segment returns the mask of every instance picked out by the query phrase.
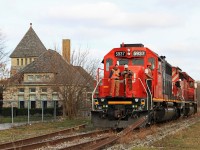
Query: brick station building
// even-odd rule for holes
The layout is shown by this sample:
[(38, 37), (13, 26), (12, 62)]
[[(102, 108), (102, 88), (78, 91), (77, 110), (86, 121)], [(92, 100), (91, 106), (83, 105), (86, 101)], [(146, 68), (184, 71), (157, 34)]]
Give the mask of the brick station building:
[[(56, 84), (61, 86), (64, 79), (68, 77), (72, 74), (73, 78), (77, 78), (77, 80), (85, 80), (86, 76), (93, 80), (89, 74), (80, 66), (73, 66), (69, 63), (70, 61), (70, 40), (63, 40), (63, 57), (57, 52), (53, 50), (47, 50), (33, 29), (30, 23), (30, 27), (27, 32), (14, 50), (10, 56), (11, 60), (11, 76), (3, 92), (3, 100), (8, 101), (13, 100), (13, 106), (19, 108), (28, 108), (28, 101), (31, 108), (40, 108), (43, 106), (47, 108), (52, 107), (53, 103), (49, 103), (49, 101), (59, 101), (62, 97), (59, 92), (54, 90), (53, 86)], [(11, 105), (8, 103), (4, 103), (2, 107), (8, 107)], [(85, 88), (84, 93), (88, 90)], [(84, 95), (83, 99), (87, 99)], [(92, 85), (93, 82), (88, 82)], [(73, 75), (76, 74), (76, 76)]]

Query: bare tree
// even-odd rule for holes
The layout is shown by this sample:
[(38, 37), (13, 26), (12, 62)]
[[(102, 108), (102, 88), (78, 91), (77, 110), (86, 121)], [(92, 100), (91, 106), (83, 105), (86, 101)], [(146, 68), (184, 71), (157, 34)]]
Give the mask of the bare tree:
[[(81, 49), (80, 49), (76, 51), (75, 50), (73, 51), (70, 59), (71, 60), (70, 64), (71, 62), (71, 65), (75, 66), (79, 66), (86, 70), (89, 75), (93, 77), (95, 77), (96, 73), (96, 69), (98, 68), (100, 60), (99, 62), (99, 59), (97, 59), (90, 55), (89, 50), (81, 51)], [(87, 78), (86, 75), (85, 78)]]
[(58, 93), (59, 97), (62, 101), (63, 113), (63, 117), (67, 117), (72, 118), (76, 117), (79, 109), (80, 107), (81, 102), (85, 100), (87, 91), (89, 91), (93, 90), (94, 84), (94, 76), (96, 72), (98, 65), (99, 61), (94, 58), (91, 58), (88, 51), (82, 51), (78, 50), (80, 51), (73, 51), (71, 58), (71, 64), (62, 59), (60, 55), (55, 55), (53, 59), (51, 59), (49, 55), (48, 58), (52, 60), (49, 62), (49, 65), (52, 69), (54, 73), (54, 77), (52, 81), (52, 87), (53, 91)]
[(72, 68), (68, 73), (64, 79), (65, 79), (63, 83), (64, 83), (62, 91), (61, 91), (63, 99), (63, 108), (64, 116), (68, 116), (69, 118), (73, 118), (77, 116), (78, 111), (82, 105), (83, 103), (82, 102), (86, 100), (86, 94), (88, 91), (92, 91), (94, 87), (94, 76), (95, 76), (99, 61), (96, 59), (91, 57), (88, 50), (84, 51), (79, 50), (77, 51), (73, 51), (71, 57), (71, 66), (73, 66), (73, 70)]
[(5, 52), (5, 40), (4, 40), (5, 38), (1, 32), (0, 30), (0, 76), (1, 80), (3, 78), (7, 78), (9, 75), (9, 71), (6, 66), (6, 64), (8, 60), (7, 55), (8, 57), (8, 52)]

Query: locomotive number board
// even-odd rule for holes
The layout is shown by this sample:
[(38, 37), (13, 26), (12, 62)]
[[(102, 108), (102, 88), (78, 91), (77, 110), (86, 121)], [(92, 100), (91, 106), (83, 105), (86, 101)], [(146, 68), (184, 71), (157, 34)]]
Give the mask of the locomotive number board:
[[(133, 51), (132, 54), (134, 56), (145, 56), (146, 54), (146, 52), (144, 51)], [(116, 51), (115, 53), (115, 57), (121, 57), (126, 56), (126, 52), (124, 51)]]
[(133, 51), (133, 56), (145, 56), (146, 54), (146, 52), (144, 51)]
[(116, 52), (115, 53), (116, 58), (117, 57), (126, 56), (126, 52), (122, 51), (118, 51)]

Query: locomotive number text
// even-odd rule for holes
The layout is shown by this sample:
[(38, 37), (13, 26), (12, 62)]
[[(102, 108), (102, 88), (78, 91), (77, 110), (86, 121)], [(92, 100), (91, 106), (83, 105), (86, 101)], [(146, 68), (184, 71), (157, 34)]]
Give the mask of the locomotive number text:
[(145, 54), (145, 51), (134, 51), (133, 54), (133, 56), (145, 56), (146, 52)]
[(126, 52), (122, 51), (117, 51), (119, 52), (115, 52), (115, 56), (118, 57), (122, 56), (126, 56)]

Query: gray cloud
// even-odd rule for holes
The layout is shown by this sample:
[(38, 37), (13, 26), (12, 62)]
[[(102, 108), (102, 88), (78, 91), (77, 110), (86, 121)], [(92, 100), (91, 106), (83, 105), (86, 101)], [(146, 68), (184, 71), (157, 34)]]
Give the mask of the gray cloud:
[(77, 27), (83, 26), (99, 28), (111, 28), (134, 29), (142, 29), (142, 30), (154, 28), (166, 28), (170, 27), (179, 26), (183, 24), (184, 19), (179, 16), (165, 12), (160, 13), (155, 10), (152, 12), (146, 12), (141, 10), (140, 12), (136, 11), (128, 12), (124, 10), (115, 4), (114, 3), (106, 2), (99, 2), (97, 3), (93, 3), (77, 4), (73, 6), (69, 7), (64, 6), (58, 7), (57, 6), (48, 8), (46, 11), (46, 13), (42, 16), (41, 21), (52, 22), (52, 20), (54, 20), (54, 24), (59, 24), (62, 22), (64, 27), (66, 25), (70, 27)]
[(61, 46), (61, 38), (70, 38), (72, 42), (72, 49), (79, 47), (85, 48), (85, 45), (89, 45), (91, 52), (94, 53), (94, 57), (97, 57), (97, 52), (100, 59), (110, 50), (114, 47), (118, 47), (122, 42), (129, 43), (142, 43), (160, 55), (165, 55), (171, 64), (179, 66), (190, 74), (196, 79), (200, 79), (198, 74), (199, 70), (196, 66), (200, 66), (198, 58), (200, 48), (198, 44), (200, 39), (198, 31), (199, 31), (200, 21), (200, 12), (199, 8), (200, 4), (200, 0), (142, 0), (138, 1), (122, 0), (87, 0), (83, 1), (77, 0), (70, 1), (62, 0), (57, 1), (51, 0), (45, 1), (37, 0), (33, 1), (21, 0), (8, 0), (6, 1), (2, 1), (0, 8), (3, 13), (0, 14), (2, 20), (0, 23), (0, 28), (6, 36), (8, 40), (8, 47), (15, 48), (15, 47), (29, 28), (29, 23), (33, 22), (33, 27), (40, 38), (47, 48), (54, 48), (54, 44)]

